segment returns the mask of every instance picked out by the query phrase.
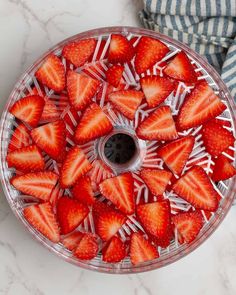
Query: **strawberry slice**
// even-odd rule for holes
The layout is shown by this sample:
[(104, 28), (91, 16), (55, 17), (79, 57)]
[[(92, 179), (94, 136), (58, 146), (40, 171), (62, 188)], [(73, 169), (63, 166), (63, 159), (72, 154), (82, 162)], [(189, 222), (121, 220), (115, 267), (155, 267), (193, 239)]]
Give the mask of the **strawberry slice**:
[(147, 76), (140, 79), (140, 83), (145, 96), (149, 107), (156, 107), (160, 104), (165, 101), (165, 100), (171, 93), (175, 88), (175, 83), (169, 79), (165, 77), (153, 76)]
[(111, 37), (110, 45), (108, 53), (108, 61), (111, 63), (119, 63), (117, 62), (123, 63), (127, 62), (131, 60), (134, 54), (134, 52), (132, 44), (123, 36), (119, 34), (112, 34)]
[(59, 121), (52, 122), (36, 128), (31, 131), (31, 134), (32, 138), (38, 147), (45, 151), (50, 157), (60, 162), (64, 159), (63, 158), (65, 152), (66, 140), (66, 135), (65, 137), (66, 132), (66, 128), (64, 122), (61, 120), (57, 120)]
[(133, 265), (135, 265), (143, 262), (148, 261), (155, 259), (159, 257), (159, 254), (155, 246), (153, 245), (139, 233), (133, 233), (131, 237), (130, 246), (130, 258)]
[(113, 128), (113, 127), (110, 121), (106, 115), (100, 107), (95, 103), (93, 103), (86, 109), (80, 120), (75, 132), (75, 138), (74, 138), (77, 144), (83, 144), (90, 141), (105, 135), (109, 133)]
[(175, 125), (175, 123), (172, 116), (170, 107), (168, 106), (161, 106), (152, 113), (145, 119), (144, 119), (136, 130), (137, 136), (142, 139), (147, 140), (171, 140), (177, 138), (178, 136)]
[(144, 97), (143, 92), (135, 90), (123, 90), (121, 91), (117, 91), (110, 93), (108, 97), (113, 106), (125, 116), (129, 119), (133, 120), (135, 116), (135, 114), (142, 101), (143, 97)]
[(204, 81), (198, 83), (192, 91), (186, 98), (180, 109), (177, 119), (177, 125), (179, 130), (183, 130), (194, 127), (198, 126), (219, 115), (227, 108), (221, 101), (208, 84)]
[(174, 233), (172, 227), (171, 223), (167, 230), (165, 235), (163, 237), (159, 238), (158, 238), (154, 236), (149, 234), (149, 238), (154, 242), (154, 244), (159, 246), (163, 248), (167, 248), (170, 245), (171, 241), (174, 237)]
[(74, 251), (74, 255), (79, 259), (84, 260), (89, 260), (93, 259), (97, 255), (99, 248), (98, 244), (97, 237), (92, 234), (88, 233), (85, 233), (80, 241), (78, 246), (77, 247)]
[(118, 87), (120, 83), (121, 78), (124, 70), (124, 67), (116, 64), (116, 65), (111, 66), (107, 71), (106, 74), (106, 79), (108, 83), (115, 87)]
[(103, 248), (102, 253), (102, 260), (109, 263), (115, 263), (119, 262), (125, 258), (126, 254), (126, 250), (125, 243), (123, 243), (121, 239), (115, 236), (107, 243), (107, 245)]
[(192, 212), (180, 213), (172, 217), (172, 220), (177, 230), (183, 238), (185, 242), (190, 243), (196, 238), (204, 224), (203, 218), (202, 214), (198, 211), (196, 211)]
[(131, 173), (125, 173), (118, 176), (104, 180), (99, 186), (101, 194), (103, 195), (109, 200), (120, 210), (126, 214), (130, 214), (134, 213), (135, 206), (134, 197), (134, 181)]
[(79, 245), (79, 243), (84, 235), (84, 233), (78, 231), (74, 231), (74, 232), (67, 236), (61, 239), (62, 244), (69, 250), (72, 251)]
[(213, 121), (210, 121), (204, 125), (201, 131), (202, 135), (202, 138), (207, 152), (213, 156), (218, 156), (225, 150), (230, 146), (234, 146), (235, 139), (232, 133), (223, 127), (219, 124)]
[(61, 231), (62, 236), (71, 232), (79, 226), (86, 217), (88, 215), (89, 211), (88, 207), (74, 199), (72, 199), (67, 196), (63, 196), (58, 200), (57, 207), (57, 216)]
[(92, 38), (88, 39), (81, 40), (77, 42), (70, 42), (69, 44), (65, 45), (62, 51), (62, 55), (71, 63), (75, 66), (77, 67), (81, 67), (82, 66), (89, 60), (93, 53), (95, 49), (97, 41), (95, 39)]
[(166, 144), (160, 148), (159, 148), (157, 152), (159, 156), (163, 159), (165, 163), (172, 172), (178, 175), (180, 175), (194, 147), (195, 139), (193, 136), (187, 136), (182, 138), (181, 138)]
[(68, 152), (64, 161), (61, 168), (60, 183), (62, 188), (64, 188), (72, 186), (76, 183), (78, 179), (89, 171), (92, 167), (86, 156), (82, 150), (79, 147), (75, 146)]
[(72, 190), (72, 193), (73, 197), (82, 203), (86, 205), (91, 205), (96, 201), (96, 197), (95, 199), (94, 195), (90, 178), (87, 176), (86, 176), (78, 179), (77, 183), (75, 185)]
[[(92, 209), (93, 215), (95, 219), (99, 217), (100, 215), (104, 213), (108, 213), (115, 210), (113, 209), (115, 208), (111, 208), (113, 207), (107, 205), (107, 204), (100, 202), (102, 201), (97, 201), (93, 203)], [(116, 212), (117, 212), (119, 211), (114, 211)]]
[(40, 68), (39, 68), (35, 74), (36, 78), (44, 85), (51, 89), (52, 89), (57, 92), (61, 92), (65, 87), (65, 71), (64, 66), (60, 59), (56, 55), (52, 54), (50, 54), (44, 61)]
[(70, 102), (73, 107), (77, 110), (83, 110), (92, 100), (99, 88), (100, 83), (99, 81), (86, 76), (82, 74), (80, 74), (70, 70), (67, 75), (67, 90)]
[(219, 155), (217, 159), (215, 160), (215, 164), (213, 169), (213, 173), (211, 177), (213, 181), (217, 181), (224, 180), (228, 179), (236, 175), (236, 170), (234, 166), (230, 163), (230, 160), (223, 155)]
[(8, 151), (9, 153), (12, 152), (17, 149), (25, 147), (29, 145), (30, 145), (31, 139), (29, 131), (26, 126), (22, 123), (20, 123), (16, 128), (13, 133), (10, 140), (8, 147)]
[(144, 182), (145, 182), (152, 194), (157, 196), (163, 194), (166, 188), (166, 187), (170, 180), (172, 176), (172, 173), (168, 171), (159, 169), (143, 169), (140, 171), (140, 175)]
[(152, 38), (150, 37), (143, 37), (145, 36), (141, 37), (136, 48), (136, 55), (134, 63), (136, 72), (140, 74), (151, 68), (153, 66), (165, 56), (169, 51), (168, 47), (160, 41)]
[(40, 123), (46, 123), (54, 121), (60, 118), (60, 113), (55, 104), (50, 98), (45, 98), (45, 104), (42, 115), (40, 119)]
[(189, 83), (194, 83), (197, 81), (197, 77), (195, 73), (194, 69), (187, 55), (182, 51), (181, 51), (173, 58), (165, 68), (164, 70), (164, 74), (174, 79), (182, 81)]
[(23, 214), (25, 218), (33, 227), (50, 240), (55, 243), (58, 243), (60, 239), (59, 232), (59, 228), (57, 223), (55, 214), (53, 213), (52, 206), (47, 201), (46, 203), (34, 205), (27, 207), (23, 209)]
[(55, 187), (53, 189), (50, 195), (49, 201), (51, 204), (54, 209), (56, 205), (59, 198), (59, 197), (63, 195), (63, 191), (60, 187), (58, 182)]
[(12, 114), (17, 118), (33, 127), (37, 126), (42, 114), (45, 103), (43, 98), (37, 95), (33, 95), (31, 96), (27, 96), (20, 99), (13, 104), (9, 111)]
[(42, 155), (40, 151), (36, 145), (32, 145), (25, 147), (12, 151), (14, 152), (8, 153), (8, 154), (6, 159), (8, 164), (8, 167), (13, 167), (17, 169), (18, 170), (25, 172), (35, 172), (43, 170), (45, 165), (43, 156)]
[(137, 216), (145, 229), (148, 233), (160, 239), (164, 237), (168, 234), (168, 232), (170, 225), (170, 204), (168, 199), (165, 200), (156, 202), (154, 202), (145, 204), (141, 204), (137, 205)]
[(184, 199), (191, 204), (196, 208), (211, 211), (216, 211), (218, 207), (218, 194), (211, 183), (209, 178), (203, 168), (199, 166), (194, 166), (189, 170), (173, 185), (173, 189), (177, 195)]

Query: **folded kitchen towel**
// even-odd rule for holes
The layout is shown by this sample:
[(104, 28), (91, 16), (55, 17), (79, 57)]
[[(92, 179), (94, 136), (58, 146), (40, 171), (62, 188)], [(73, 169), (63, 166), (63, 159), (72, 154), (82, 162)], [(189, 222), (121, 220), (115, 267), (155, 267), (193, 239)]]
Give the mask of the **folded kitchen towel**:
[(187, 44), (194, 50), (207, 58), (208, 62), (216, 68), (231, 92), (236, 102), (236, 0), (143, 0), (144, 4), (144, 9), (139, 13), (141, 21), (145, 27), (167, 35)]

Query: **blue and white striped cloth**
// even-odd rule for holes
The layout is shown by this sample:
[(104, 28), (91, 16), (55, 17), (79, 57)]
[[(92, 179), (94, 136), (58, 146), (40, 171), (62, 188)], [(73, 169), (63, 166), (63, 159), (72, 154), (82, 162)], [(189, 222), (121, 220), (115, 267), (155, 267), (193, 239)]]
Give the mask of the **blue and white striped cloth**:
[(214, 66), (221, 74), (222, 78), (228, 87), (236, 102), (236, 0), (144, 0), (144, 8), (139, 14), (142, 22), (145, 27), (154, 30), (172, 37), (189, 45), (194, 50), (207, 58), (208, 62)]

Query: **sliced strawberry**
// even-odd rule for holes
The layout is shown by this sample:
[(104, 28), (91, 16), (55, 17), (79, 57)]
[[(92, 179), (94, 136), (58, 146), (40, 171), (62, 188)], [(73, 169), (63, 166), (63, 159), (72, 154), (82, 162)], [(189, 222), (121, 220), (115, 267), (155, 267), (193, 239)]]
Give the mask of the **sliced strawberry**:
[(144, 97), (143, 92), (135, 90), (123, 90), (121, 91), (116, 91), (109, 94), (109, 100), (114, 106), (114, 107), (130, 120), (134, 120), (135, 114), (142, 101), (143, 97)]
[(136, 73), (140, 74), (151, 68), (153, 66), (165, 56), (169, 51), (168, 47), (160, 41), (152, 38), (150, 37), (143, 36), (139, 41), (137, 46), (136, 53), (135, 62), (134, 62)]
[(54, 214), (51, 206), (50, 203), (46, 202), (46, 203), (34, 205), (27, 207), (23, 209), (23, 213), (25, 218), (33, 227), (50, 240), (55, 243), (59, 242), (60, 239), (59, 234), (59, 228), (57, 223), (55, 214)]
[(135, 265), (143, 262), (148, 261), (155, 259), (159, 257), (159, 254), (155, 246), (154, 246), (145, 238), (139, 233), (133, 233), (131, 237), (130, 246), (130, 258), (133, 265)]
[(172, 220), (177, 230), (187, 243), (190, 243), (196, 238), (204, 224), (203, 218), (202, 214), (198, 211), (196, 211), (192, 212), (180, 213), (172, 217)]
[(38, 147), (39, 147), (43, 150), (52, 158), (60, 162), (64, 159), (63, 158), (65, 151), (66, 142), (65, 137), (65, 132), (66, 134), (65, 127), (66, 129), (64, 122), (61, 120), (57, 120), (59, 121), (52, 122), (36, 128), (31, 131), (31, 134), (32, 138)]
[(54, 121), (60, 118), (60, 113), (57, 107), (53, 101), (49, 98), (46, 98), (45, 100), (45, 104), (42, 115), (40, 119), (40, 123), (45, 123)]
[(120, 83), (121, 78), (124, 70), (124, 67), (120, 65), (113, 65), (107, 70), (106, 74), (106, 78), (107, 82), (117, 88)]
[(86, 76), (82, 74), (80, 74), (70, 70), (67, 75), (67, 90), (71, 105), (77, 110), (83, 110), (92, 100), (99, 88), (100, 83), (99, 81)]
[(90, 141), (105, 135), (109, 133), (113, 128), (113, 127), (110, 121), (106, 115), (100, 107), (95, 103), (93, 103), (86, 109), (80, 120), (75, 132), (75, 138), (76, 143), (81, 144), (83, 144)]
[(165, 77), (153, 76), (147, 76), (140, 79), (140, 83), (145, 96), (149, 107), (156, 107), (164, 101), (171, 93), (175, 88), (175, 83), (169, 79)]
[(74, 255), (79, 259), (86, 260), (90, 260), (94, 258), (97, 254), (99, 249), (98, 242), (96, 236), (93, 235), (89, 233), (85, 233), (80, 241), (78, 246), (77, 247), (74, 251)]
[(50, 54), (44, 61), (40, 68), (39, 68), (35, 74), (36, 78), (44, 85), (51, 89), (52, 89), (57, 92), (61, 92), (65, 87), (65, 71), (64, 66), (60, 59), (56, 55), (52, 54)]
[(82, 150), (79, 147), (75, 146), (68, 152), (64, 161), (61, 168), (60, 183), (63, 189), (64, 188), (69, 187), (74, 185), (80, 177), (87, 173), (92, 167), (86, 156)]
[(137, 136), (142, 139), (147, 140), (171, 140), (177, 138), (178, 136), (175, 125), (175, 123), (172, 116), (170, 107), (168, 106), (161, 106), (152, 113), (145, 119), (144, 119), (136, 130)]
[(170, 245), (171, 241), (174, 237), (174, 233), (172, 227), (172, 225), (170, 225), (167, 230), (165, 235), (160, 238), (158, 238), (154, 236), (149, 234), (149, 238), (154, 242), (154, 244), (159, 246), (163, 248), (167, 248)]
[(12, 152), (17, 149), (25, 147), (29, 145), (30, 145), (31, 139), (29, 131), (26, 126), (22, 123), (20, 123), (16, 128), (13, 133), (10, 140), (8, 147), (8, 151), (9, 153)]
[(118, 63), (118, 62), (122, 63), (127, 62), (131, 60), (134, 54), (133, 46), (129, 42), (125, 37), (119, 34), (112, 34), (111, 37), (110, 45), (108, 53), (108, 61), (112, 63)]
[(125, 258), (126, 254), (126, 250), (125, 243), (123, 243), (121, 239), (115, 236), (107, 243), (107, 245), (103, 248), (102, 253), (102, 260), (109, 263), (115, 263), (119, 262)]
[(57, 216), (61, 231), (61, 234), (64, 235), (69, 233), (79, 226), (86, 217), (88, 215), (89, 211), (88, 207), (74, 199), (72, 199), (66, 196), (62, 196), (58, 201), (57, 206)]
[(166, 188), (166, 187), (170, 180), (172, 176), (172, 173), (168, 171), (159, 169), (142, 169), (140, 173), (140, 175), (141, 177), (148, 187), (152, 194), (157, 196), (163, 194)]
[(93, 53), (95, 49), (97, 41), (95, 39), (91, 38), (87, 39), (81, 40), (77, 42), (72, 42), (64, 46), (62, 53), (63, 56), (71, 63), (75, 66), (77, 67), (81, 67), (82, 66), (89, 60)]
[(62, 244), (69, 250), (72, 251), (79, 245), (79, 243), (84, 235), (84, 233), (78, 231), (74, 231), (74, 232), (67, 236), (61, 239)]
[(187, 55), (182, 51), (181, 51), (171, 60), (164, 70), (164, 74), (174, 79), (186, 82), (194, 83), (197, 81), (197, 77), (195, 73), (194, 69)]
[(174, 192), (191, 204), (196, 208), (211, 211), (216, 211), (218, 207), (218, 194), (211, 183), (209, 178), (204, 170), (199, 166), (194, 166), (189, 170), (174, 184), (173, 188)]
[(33, 127), (37, 126), (38, 123), (41, 117), (45, 103), (43, 98), (37, 95), (33, 95), (31, 96), (27, 96), (20, 99), (13, 104), (9, 111), (11, 113), (17, 118)]
[(35, 172), (43, 170), (45, 165), (43, 156), (42, 155), (40, 151), (36, 145), (32, 145), (25, 147), (12, 151), (14, 152), (8, 153), (8, 154), (6, 159), (8, 164), (8, 167), (13, 167), (17, 169), (18, 170), (25, 172)]
[(105, 76), (105, 74), (104, 63), (96, 62), (95, 62), (87, 64), (83, 69), (82, 72), (83, 73), (87, 76), (91, 77), (92, 79), (99, 80), (104, 80)]
[(187, 136), (182, 138), (181, 138), (166, 144), (158, 149), (158, 155), (163, 159), (165, 163), (172, 172), (178, 175), (180, 175), (194, 147), (195, 139), (193, 136)]
[(60, 196), (62, 196), (63, 192), (63, 191), (60, 187), (58, 182), (57, 184), (53, 189), (50, 195), (49, 201), (53, 207), (53, 208), (55, 207)]
[(104, 180), (99, 186), (102, 195), (103, 195), (114, 204), (120, 210), (126, 214), (130, 214), (134, 213), (135, 206), (134, 197), (134, 181), (131, 173), (125, 173), (118, 176)]
[(213, 121), (210, 121), (204, 125), (201, 131), (202, 135), (202, 138), (207, 152), (213, 156), (218, 156), (225, 150), (230, 146), (234, 146), (235, 139), (232, 133), (223, 127), (219, 124)]
[(224, 180), (228, 179), (236, 175), (236, 170), (234, 166), (230, 163), (230, 160), (223, 155), (219, 155), (217, 159), (215, 160), (215, 164), (213, 169), (213, 173), (211, 177), (213, 181), (217, 181)]
[(186, 98), (180, 109), (179, 114), (177, 118), (177, 125), (179, 130), (183, 130), (194, 127), (198, 126), (215, 117), (222, 113), (226, 108), (226, 107), (221, 101), (208, 84), (204, 81), (198, 83), (192, 91)]
[(58, 179), (58, 176), (54, 173), (50, 171), (44, 171), (46, 172), (41, 172), (29, 173), (11, 178), (10, 182), (16, 189), (24, 193), (25, 194), (33, 196), (45, 201), (49, 201), (50, 195)]
[(72, 190), (72, 193), (73, 197), (82, 203), (86, 205), (91, 205), (96, 201), (96, 197), (95, 199), (94, 195), (90, 178), (87, 176), (86, 176), (78, 179), (77, 183), (75, 185)]
[(104, 203), (100, 201), (95, 201), (92, 207), (92, 209), (93, 215), (95, 219), (99, 217), (100, 215), (104, 213), (108, 213), (112, 211), (114, 208), (111, 207)]

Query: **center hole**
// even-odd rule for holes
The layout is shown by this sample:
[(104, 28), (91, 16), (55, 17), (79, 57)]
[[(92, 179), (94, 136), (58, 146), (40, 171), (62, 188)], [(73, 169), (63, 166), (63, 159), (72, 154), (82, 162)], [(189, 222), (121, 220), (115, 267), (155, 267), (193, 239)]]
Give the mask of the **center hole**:
[(123, 164), (129, 162), (133, 157), (136, 151), (136, 146), (133, 138), (130, 136), (126, 134), (121, 133), (117, 133), (112, 136), (106, 141), (104, 149), (104, 153), (107, 159), (111, 162), (117, 164)]

